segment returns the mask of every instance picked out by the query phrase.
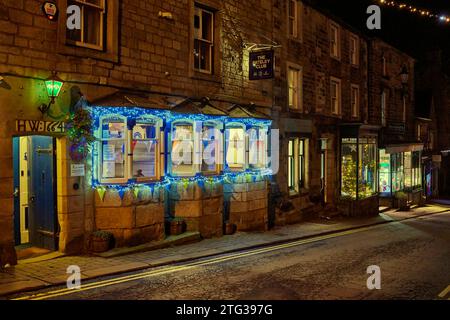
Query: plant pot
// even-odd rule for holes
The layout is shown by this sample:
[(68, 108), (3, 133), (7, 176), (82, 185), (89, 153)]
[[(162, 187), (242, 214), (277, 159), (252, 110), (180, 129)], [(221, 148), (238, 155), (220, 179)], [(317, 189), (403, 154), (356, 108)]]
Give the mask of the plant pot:
[(109, 249), (110, 242), (109, 239), (95, 238), (94, 236), (91, 240), (91, 251), (96, 253), (100, 253), (108, 251)]
[(181, 220), (173, 220), (169, 222), (168, 223), (168, 230), (167, 230), (170, 235), (179, 235), (185, 232), (186, 230), (186, 225), (185, 221)]

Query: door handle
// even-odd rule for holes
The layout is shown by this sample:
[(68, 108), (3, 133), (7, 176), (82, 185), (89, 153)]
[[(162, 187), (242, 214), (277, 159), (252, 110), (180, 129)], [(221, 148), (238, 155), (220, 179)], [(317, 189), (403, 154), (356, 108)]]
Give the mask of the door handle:
[(36, 199), (36, 198), (34, 195), (30, 197), (30, 203), (34, 203)]
[(19, 195), (19, 187), (15, 187), (14, 190), (13, 195), (14, 197), (18, 197)]

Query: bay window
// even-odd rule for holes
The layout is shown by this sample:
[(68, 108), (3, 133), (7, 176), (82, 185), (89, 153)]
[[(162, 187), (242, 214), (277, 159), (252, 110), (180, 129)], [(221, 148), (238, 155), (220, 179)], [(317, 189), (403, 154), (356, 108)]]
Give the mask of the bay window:
[(122, 183), (127, 181), (127, 133), (128, 135), (126, 118), (118, 115), (111, 115), (100, 118), (100, 131), (99, 135), (100, 139), (99, 162), (99, 171), (100, 182), (105, 183)]
[(148, 117), (137, 118), (134, 128), (133, 126), (131, 149), (132, 147), (132, 177), (139, 181), (152, 180), (157, 180), (160, 176), (160, 164), (159, 160), (160, 148), (160, 129), (162, 125), (161, 121), (157, 119)]
[(171, 152), (171, 171), (174, 176), (194, 176), (197, 172), (195, 162), (196, 153), (195, 150), (196, 146), (195, 139), (194, 122), (180, 121), (172, 123), (171, 138), (172, 147)]
[(203, 124), (202, 131), (202, 157), (201, 172), (205, 174), (215, 174), (219, 173), (222, 162), (220, 160), (223, 153), (221, 146), (221, 133), (219, 127), (219, 125), (213, 122), (207, 122)]
[(267, 166), (267, 162), (268, 134), (268, 129), (260, 127), (254, 127), (249, 130), (249, 167), (252, 169), (262, 169)]
[(359, 198), (364, 198), (369, 197), (377, 193), (376, 183), (377, 179), (377, 172), (376, 168), (377, 160), (377, 147), (376, 140), (372, 138), (359, 138), (359, 153), (358, 178)]
[(226, 163), (229, 170), (234, 171), (241, 171), (245, 170), (246, 166), (246, 143), (245, 126), (242, 124), (228, 124), (226, 128)]
[(398, 192), (403, 190), (404, 188), (404, 162), (403, 153), (396, 153), (391, 155), (392, 177), (392, 192)]

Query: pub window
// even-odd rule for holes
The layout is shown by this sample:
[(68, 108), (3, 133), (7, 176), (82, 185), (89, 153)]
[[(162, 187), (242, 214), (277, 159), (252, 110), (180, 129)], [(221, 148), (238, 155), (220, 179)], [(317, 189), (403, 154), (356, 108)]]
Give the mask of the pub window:
[(289, 193), (292, 195), (298, 194), (301, 188), (305, 186), (305, 140), (298, 138), (290, 138), (288, 142), (288, 183)]
[(194, 16), (194, 69), (201, 72), (208, 73), (212, 73), (213, 57), (214, 35), (214, 13), (212, 12), (196, 6)]
[(81, 28), (72, 30), (67, 29), (66, 35), (68, 42), (78, 46), (87, 47), (92, 49), (103, 50), (104, 45), (103, 40), (103, 36), (105, 32), (104, 27), (105, 23), (104, 23), (106, 11), (105, 0), (68, 0), (68, 6), (72, 5), (76, 5), (80, 8), (81, 18), (80, 17), (81, 24)]
[(341, 105), (341, 83), (339, 79), (332, 78), (331, 81), (330, 92), (331, 90), (331, 113), (336, 115), (340, 115)]
[(330, 55), (335, 58), (339, 59), (340, 57), (340, 51), (339, 32), (340, 34), (339, 26), (331, 22), (330, 27)]
[(301, 95), (302, 89), (302, 79), (301, 70), (297, 68), (289, 67), (288, 70), (288, 87), (289, 107), (290, 109), (302, 111), (302, 99)]
[(245, 129), (244, 125), (234, 124), (228, 124), (226, 130), (226, 164), (229, 170), (234, 171), (241, 171), (245, 169), (246, 165), (246, 144)]
[(296, 38), (298, 37), (298, 4), (297, 0), (289, 0), (288, 3), (288, 20), (289, 36)]
[(350, 38), (350, 58), (351, 64), (355, 66), (359, 65), (359, 38), (356, 36), (355, 35), (351, 35)]
[(127, 134), (126, 118), (121, 116), (112, 115), (100, 118), (100, 130), (99, 135), (100, 139), (99, 175), (101, 183), (123, 183), (127, 181)]
[(220, 160), (223, 154), (221, 147), (221, 135), (219, 127), (216, 123), (212, 122), (204, 122), (202, 129), (202, 157), (201, 172), (205, 174), (215, 174), (219, 173), (222, 162)]
[(351, 111), (352, 117), (357, 117), (359, 116), (360, 100), (359, 86), (355, 85), (351, 85)]
[(132, 141), (131, 145), (133, 157), (132, 166), (132, 176), (139, 181), (152, 180), (160, 179), (159, 164), (160, 144), (159, 140), (160, 134), (161, 122), (159, 119), (147, 117), (143, 118), (138, 118), (132, 132)]
[(268, 129), (259, 127), (255, 127), (250, 129), (248, 134), (249, 138), (249, 167), (252, 169), (264, 169), (267, 165)]
[(171, 156), (172, 174), (176, 176), (190, 176), (195, 175), (196, 171), (195, 164), (195, 138), (194, 123), (181, 120), (172, 124), (171, 141), (172, 145)]

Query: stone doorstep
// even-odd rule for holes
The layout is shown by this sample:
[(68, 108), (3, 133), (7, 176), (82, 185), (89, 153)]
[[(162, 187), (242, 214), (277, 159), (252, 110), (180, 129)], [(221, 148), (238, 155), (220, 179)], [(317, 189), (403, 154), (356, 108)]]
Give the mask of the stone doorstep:
[(134, 253), (138, 253), (143, 252), (161, 249), (173, 246), (183, 245), (188, 243), (197, 242), (201, 240), (200, 232), (186, 232), (180, 235), (169, 236), (165, 239), (160, 241), (154, 241), (144, 244), (136, 246), (130, 247), (122, 247), (113, 249), (103, 253), (94, 253), (94, 255), (99, 256), (105, 258), (109, 258), (118, 257)]

